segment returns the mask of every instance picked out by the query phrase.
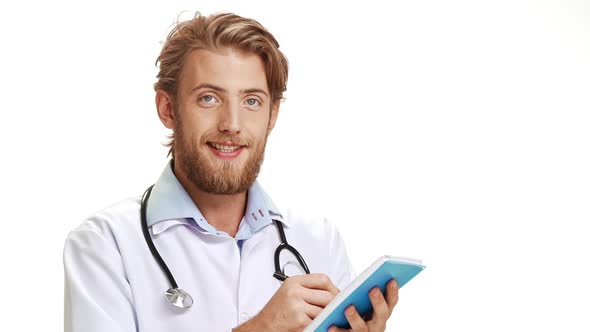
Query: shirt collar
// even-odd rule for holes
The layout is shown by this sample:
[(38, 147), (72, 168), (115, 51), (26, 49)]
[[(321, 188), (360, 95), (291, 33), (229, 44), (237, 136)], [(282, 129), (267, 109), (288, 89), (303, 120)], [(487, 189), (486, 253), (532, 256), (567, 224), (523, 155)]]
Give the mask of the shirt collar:
[[(171, 160), (167, 164), (156, 183), (154, 185), (151, 192), (147, 208), (147, 221), (148, 227), (152, 226), (154, 234), (161, 232), (174, 225), (182, 223), (190, 223), (191, 219), (206, 231), (215, 231), (215, 228), (208, 224), (196, 205), (195, 205), (190, 196), (176, 177), (172, 170), (173, 161)], [(243, 220), (249, 225), (253, 232), (257, 231), (270, 223), (275, 219), (288, 226), (279, 210), (257, 181), (248, 189), (248, 198), (245, 216)]]
[(246, 222), (252, 231), (254, 233), (272, 223), (273, 220), (277, 220), (288, 226), (283, 219), (282, 215), (274, 203), (265, 192), (260, 184), (256, 181), (248, 190), (246, 212), (242, 221)]

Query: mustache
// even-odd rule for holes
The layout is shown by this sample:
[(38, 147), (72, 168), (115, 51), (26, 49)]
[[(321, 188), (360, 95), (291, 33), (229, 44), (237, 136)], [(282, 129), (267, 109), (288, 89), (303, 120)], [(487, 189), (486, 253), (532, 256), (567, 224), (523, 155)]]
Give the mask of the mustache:
[(250, 146), (251, 141), (247, 139), (238, 135), (210, 134), (212, 135), (205, 135), (201, 137), (201, 144), (205, 144), (209, 142), (223, 143), (230, 142), (235, 145), (246, 146)]

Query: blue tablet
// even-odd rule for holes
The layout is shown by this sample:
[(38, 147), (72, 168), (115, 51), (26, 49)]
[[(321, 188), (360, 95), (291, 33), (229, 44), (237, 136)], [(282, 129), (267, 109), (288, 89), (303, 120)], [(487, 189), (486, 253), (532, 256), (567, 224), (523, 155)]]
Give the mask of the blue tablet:
[(362, 317), (368, 317), (372, 312), (372, 305), (368, 293), (374, 287), (379, 286), (384, 294), (386, 285), (392, 278), (396, 280), (400, 288), (413, 278), (425, 268), (420, 260), (402, 257), (386, 256), (382, 256), (366, 269), (332, 300), (312, 322), (306, 328), (303, 332), (326, 332), (328, 328), (334, 325), (344, 328), (350, 328), (347, 320), (344, 314), (344, 310), (352, 303)]

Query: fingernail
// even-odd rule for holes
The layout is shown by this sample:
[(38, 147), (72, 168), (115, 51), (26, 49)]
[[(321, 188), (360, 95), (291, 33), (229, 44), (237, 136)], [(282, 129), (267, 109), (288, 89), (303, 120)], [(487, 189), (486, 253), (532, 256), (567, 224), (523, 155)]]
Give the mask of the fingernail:
[(348, 315), (352, 315), (354, 311), (354, 307), (352, 305), (350, 306), (345, 310), (345, 314)]
[(371, 290), (370, 295), (373, 297), (378, 297), (379, 290), (375, 288), (376, 289)]
[(397, 283), (395, 279), (393, 279), (390, 281), (391, 285), (389, 285), (394, 291), (397, 287)]

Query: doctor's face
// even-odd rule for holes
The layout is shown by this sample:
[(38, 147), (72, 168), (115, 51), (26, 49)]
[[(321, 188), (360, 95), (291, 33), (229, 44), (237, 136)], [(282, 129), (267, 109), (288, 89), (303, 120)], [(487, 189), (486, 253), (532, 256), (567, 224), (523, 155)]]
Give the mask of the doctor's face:
[(259, 56), (226, 48), (214, 51), (204, 50), (193, 51), (188, 55), (182, 72), (175, 105), (175, 167), (180, 167), (190, 181), (199, 189), (209, 193), (220, 194), (233, 194), (245, 191), (253, 184), (259, 172), (263, 159), (267, 137), (274, 126), (278, 110), (278, 102), (273, 105), (267, 85), (264, 64)]

